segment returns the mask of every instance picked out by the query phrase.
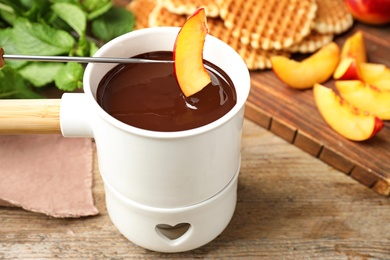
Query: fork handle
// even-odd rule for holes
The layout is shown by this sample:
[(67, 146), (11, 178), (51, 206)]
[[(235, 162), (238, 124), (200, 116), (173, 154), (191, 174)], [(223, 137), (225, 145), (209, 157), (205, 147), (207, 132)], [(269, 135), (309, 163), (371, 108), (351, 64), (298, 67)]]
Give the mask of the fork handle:
[(2, 99), (0, 102), (0, 134), (61, 134), (60, 117), (60, 107), (61, 99)]

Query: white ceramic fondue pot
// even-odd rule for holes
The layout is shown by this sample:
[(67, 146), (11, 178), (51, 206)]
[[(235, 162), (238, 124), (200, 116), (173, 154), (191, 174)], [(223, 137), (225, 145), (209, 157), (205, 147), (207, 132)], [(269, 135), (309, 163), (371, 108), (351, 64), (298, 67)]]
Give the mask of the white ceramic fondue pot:
[[(199, 247), (211, 241), (226, 228), (234, 212), (236, 201), (237, 180), (239, 175), (241, 134), (244, 115), (244, 105), (249, 94), (250, 78), (246, 65), (237, 53), (225, 43), (216, 38), (207, 35), (204, 49), (204, 59), (218, 66), (229, 75), (235, 87), (237, 95), (237, 103), (226, 115), (207, 125), (190, 130), (174, 132), (159, 132), (141, 129), (122, 123), (105, 112), (96, 101), (96, 91), (101, 78), (117, 64), (89, 63), (84, 74), (84, 93), (65, 93), (60, 100), (0, 100), (0, 119), (0, 133), (52, 133), (61, 132), (64, 137), (90, 137), (95, 139), (98, 155), (99, 169), (105, 185), (107, 210), (114, 224), (123, 235), (133, 242), (148, 249), (163, 252), (177, 252), (189, 250)], [(99, 49), (95, 56), (100, 57), (128, 57), (152, 51), (172, 51), (179, 28), (169, 27), (160, 27), (138, 30), (121, 36), (109, 42)]]

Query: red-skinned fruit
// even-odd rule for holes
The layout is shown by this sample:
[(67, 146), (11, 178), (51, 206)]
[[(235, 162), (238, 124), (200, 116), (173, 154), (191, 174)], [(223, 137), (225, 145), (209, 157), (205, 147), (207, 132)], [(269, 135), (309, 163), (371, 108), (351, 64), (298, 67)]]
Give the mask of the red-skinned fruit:
[(390, 0), (344, 0), (345, 5), (354, 18), (362, 22), (369, 24), (376, 25), (380, 25), (390, 23)]

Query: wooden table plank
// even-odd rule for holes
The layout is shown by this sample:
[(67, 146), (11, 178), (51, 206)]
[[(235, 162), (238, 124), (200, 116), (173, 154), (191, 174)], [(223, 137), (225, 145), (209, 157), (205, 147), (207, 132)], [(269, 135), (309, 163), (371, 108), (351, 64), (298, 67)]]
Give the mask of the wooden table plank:
[[(390, 121), (385, 122), (385, 128), (378, 134), (369, 140), (362, 142), (353, 142), (342, 137), (332, 130), (323, 120), (316, 107), (311, 89), (302, 91), (293, 89), (280, 82), (272, 71), (251, 72), (252, 87), (247, 106), (246, 117), (250, 119), (305, 151), (318, 158), (355, 179), (379, 193), (388, 196), (390, 192), (390, 146)], [(386, 26), (375, 27), (356, 23), (353, 28), (343, 35), (338, 36), (335, 40), (341, 47), (346, 38), (359, 30), (363, 31), (368, 55), (369, 62), (386, 64), (390, 68), (390, 25)], [(334, 88), (334, 80), (330, 80), (324, 84)]]
[(145, 259), (168, 258), (186, 259), (201, 258), (221, 258), (301, 259), (388, 259), (390, 254), (390, 201), (387, 197), (381, 196), (340, 172), (252, 122), (245, 119), (243, 132), (242, 151), (242, 166), (239, 178), (237, 207), (232, 220), (225, 231), (212, 242), (194, 251), (175, 254), (166, 254), (149, 251), (135, 245), (120, 235), (111, 222), (105, 207), (104, 188), (97, 167), (97, 159), (95, 153), (94, 178), (94, 197), (96, 205), (100, 212), (99, 216), (77, 219), (57, 219), (15, 208), (0, 208), (0, 259)]

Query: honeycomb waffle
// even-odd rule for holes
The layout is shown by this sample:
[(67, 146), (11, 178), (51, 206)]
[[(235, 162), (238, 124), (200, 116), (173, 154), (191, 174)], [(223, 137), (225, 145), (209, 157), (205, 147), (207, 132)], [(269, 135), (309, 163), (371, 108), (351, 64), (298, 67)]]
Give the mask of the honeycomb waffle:
[(190, 15), (194, 13), (199, 7), (204, 7), (206, 12), (207, 17), (218, 17), (219, 15), (219, 6), (216, 1), (217, 0), (158, 0), (159, 3), (170, 11), (171, 13), (185, 15)]
[(334, 34), (330, 33), (323, 34), (313, 30), (312, 29), (311, 33), (300, 42), (295, 44), (288, 48), (288, 51), (293, 53), (297, 52), (302, 53), (311, 53), (316, 51), (333, 40), (334, 36)]
[(155, 7), (157, 3), (156, 4), (156, 0), (132, 0), (126, 7), (126, 9), (132, 12), (135, 16), (135, 22), (136, 20), (135, 26), (135, 30), (149, 27), (149, 16), (152, 11)]
[(315, 0), (250, 0), (244, 1), (230, 0), (220, 1), (220, 15), (223, 20), (226, 27), (231, 30), (234, 36), (239, 38), (243, 44), (249, 44), (256, 49), (261, 48), (265, 50), (275, 49), (277, 50), (286, 49), (294, 44), (302, 41), (311, 31), (316, 14), (317, 6)]
[[(227, 30), (222, 20), (218, 18), (208, 18), (207, 22), (210, 30), (210, 34), (220, 39), (230, 45), (242, 58), (250, 70), (265, 69), (271, 68), (272, 65), (270, 61), (270, 57), (274, 55), (279, 55), (290, 56), (290, 52), (284, 51), (270, 50), (268, 51), (260, 49), (255, 49), (248, 45), (242, 44), (240, 40), (232, 35), (230, 30)], [(158, 4), (150, 15), (149, 26), (182, 26), (186, 20), (186, 16), (172, 13), (162, 6)]]
[(348, 11), (343, 1), (344, 0), (316, 0), (318, 7), (317, 15), (314, 21), (313, 29), (321, 33), (328, 33), (339, 34), (349, 29), (353, 24), (353, 17)]
[(221, 19), (208, 19), (208, 25), (210, 30), (210, 34), (220, 39), (230, 45), (234, 49), (235, 49), (244, 61), (247, 66), (249, 70), (260, 70), (273, 68), (270, 59), (272, 56), (279, 55), (289, 57), (290, 53), (286, 51), (280, 50), (264, 50), (260, 48), (256, 49), (249, 45), (243, 43), (236, 37), (232, 35), (231, 31), (227, 30), (224, 23)]
[(185, 22), (187, 18), (187, 16), (172, 13), (160, 3), (158, 3), (150, 14), (149, 17), (149, 21), (148, 25), (149, 27), (170, 26), (181, 27)]

